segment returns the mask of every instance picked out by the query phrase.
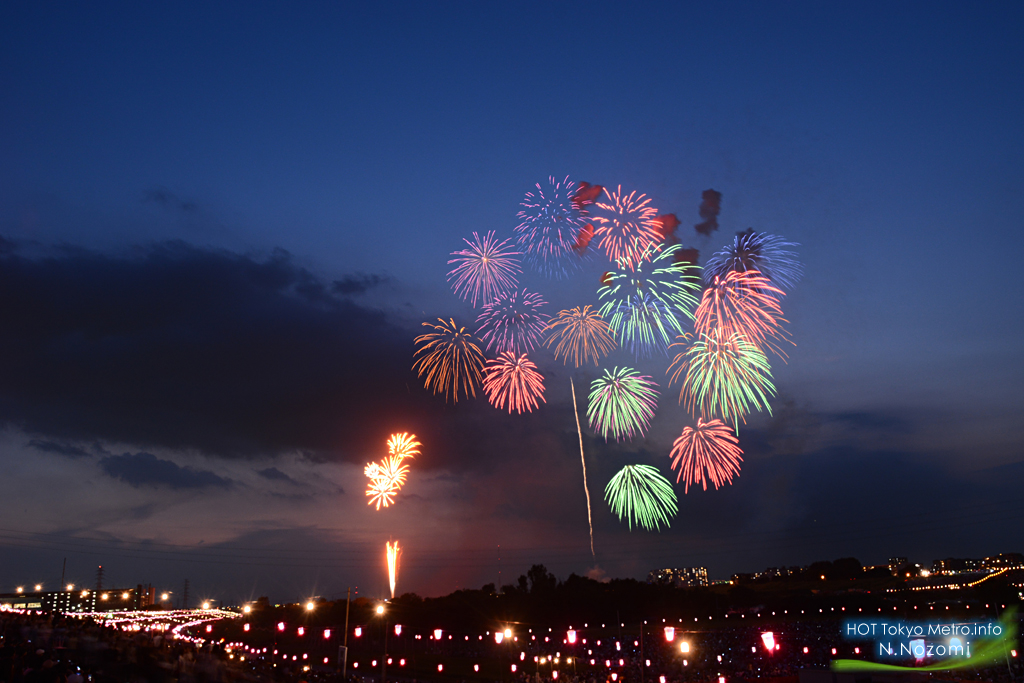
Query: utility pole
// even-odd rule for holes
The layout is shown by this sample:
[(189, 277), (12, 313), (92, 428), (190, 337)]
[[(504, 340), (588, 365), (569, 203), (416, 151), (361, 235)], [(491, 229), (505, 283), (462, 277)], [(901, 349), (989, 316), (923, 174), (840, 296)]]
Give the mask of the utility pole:
[(189, 581), (187, 578), (184, 582), (184, 587), (182, 601), (182, 609), (188, 610), (189, 606)]
[(99, 565), (97, 571), (96, 592), (102, 592), (103, 577), (104, 573), (102, 565)]
[(346, 601), (346, 615), (344, 636), (342, 650), (339, 654), (340, 654), (342, 673), (343, 680), (347, 673), (347, 641), (349, 626), (349, 613), (351, 594), (351, 587), (348, 587)]

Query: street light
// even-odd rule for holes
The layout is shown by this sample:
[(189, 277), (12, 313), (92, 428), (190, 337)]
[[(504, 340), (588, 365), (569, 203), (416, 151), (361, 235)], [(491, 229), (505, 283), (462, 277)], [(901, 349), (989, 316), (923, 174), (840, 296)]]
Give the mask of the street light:
[(305, 607), (307, 612), (308, 611), (313, 611), (315, 608), (315, 603), (312, 601), (308, 601), (310, 602), (307, 602)]

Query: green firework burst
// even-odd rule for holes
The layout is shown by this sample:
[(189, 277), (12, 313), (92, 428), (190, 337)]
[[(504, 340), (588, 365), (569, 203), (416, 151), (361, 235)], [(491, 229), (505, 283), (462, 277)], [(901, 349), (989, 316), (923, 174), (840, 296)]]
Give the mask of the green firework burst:
[(679, 400), (695, 415), (708, 419), (718, 415), (723, 421), (731, 421), (735, 429), (751, 410), (766, 410), (771, 414), (769, 398), (775, 395), (775, 388), (771, 381), (770, 364), (762, 351), (739, 333), (725, 337), (718, 328), (690, 342), (686, 336), (674, 345), (684, 348), (674, 359), (667, 372), (671, 372), (670, 385), (682, 378)]
[(679, 245), (652, 244), (647, 247), (634, 267), (629, 263), (620, 261), (617, 269), (605, 274), (598, 296), (603, 302), (599, 312), (617, 335), (620, 345), (630, 349), (637, 358), (652, 356), (655, 351), (664, 352), (676, 335), (683, 334), (683, 321), (694, 319), (693, 310), (698, 302), (695, 294), (700, 286), (699, 267), (678, 258)]
[(609, 433), (617, 440), (633, 437), (637, 431), (642, 435), (650, 425), (655, 413), (658, 394), (655, 390), (656, 384), (651, 377), (641, 375), (631, 368), (616, 368), (612, 371), (604, 370), (604, 376), (592, 382), (587, 413), (590, 428), (598, 430), (607, 441)]
[(669, 519), (678, 512), (677, 497), (670, 482), (654, 467), (646, 465), (626, 465), (609, 481), (605, 491), (605, 498), (612, 510), (621, 521), (625, 518), (631, 530), (634, 523), (649, 530), (660, 529), (661, 524), (670, 527)]

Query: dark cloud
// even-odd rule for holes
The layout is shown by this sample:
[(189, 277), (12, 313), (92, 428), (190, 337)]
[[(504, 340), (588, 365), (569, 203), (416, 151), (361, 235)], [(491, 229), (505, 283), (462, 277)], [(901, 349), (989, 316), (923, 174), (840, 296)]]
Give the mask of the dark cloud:
[(28, 445), (38, 451), (55, 454), (75, 459), (91, 457), (91, 453), (83, 448), (72, 444), (40, 439), (33, 439), (28, 442)]
[(176, 489), (228, 488), (233, 483), (228, 479), (223, 478), (210, 471), (194, 469), (190, 467), (182, 467), (171, 461), (158, 458), (150, 453), (141, 452), (108, 456), (99, 460), (99, 465), (105, 474), (137, 488), (146, 487), (165, 487)]
[(153, 188), (143, 193), (143, 203), (151, 203), (156, 204), (168, 210), (178, 210), (183, 212), (192, 214), (198, 212), (198, 206), (195, 202), (184, 200), (168, 190), (164, 188)]
[(275, 467), (271, 467), (256, 472), (263, 478), (273, 481), (281, 481), (294, 484), (298, 483), (288, 475)]
[(360, 274), (350, 275), (340, 280), (337, 280), (332, 283), (331, 291), (337, 294), (345, 295), (362, 294), (370, 289), (389, 281), (388, 277), (375, 274)]
[[(330, 292), (313, 274), (293, 263), (289, 253), (280, 250), (261, 258), (170, 242), (139, 248), (121, 257), (72, 248), (34, 258), (16, 254), (0, 255), (0, 374), (0, 421), (57, 443), (100, 440), (136, 444), (140, 447), (195, 448), (212, 455), (241, 456), (300, 450), (361, 460), (360, 450), (379, 443), (416, 413), (423, 396), (410, 372), (414, 331), (392, 322), (384, 312), (365, 307)], [(366, 286), (383, 278), (360, 275), (351, 279)]]
[(701, 235), (708, 236), (718, 229), (717, 217), (721, 210), (721, 203), (722, 193), (716, 191), (712, 189), (707, 189), (702, 194), (702, 201), (699, 207), (699, 215), (704, 221), (694, 226), (696, 231)]

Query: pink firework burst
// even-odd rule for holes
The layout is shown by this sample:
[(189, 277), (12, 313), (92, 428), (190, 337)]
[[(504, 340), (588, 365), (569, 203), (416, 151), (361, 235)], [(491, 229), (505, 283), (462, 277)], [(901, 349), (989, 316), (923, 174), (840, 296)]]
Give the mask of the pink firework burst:
[(500, 242), (496, 241), (492, 230), (482, 238), (476, 232), (472, 232), (473, 240), (464, 239), (469, 248), (451, 253), (454, 258), (448, 261), (449, 265), (458, 264), (448, 273), (448, 279), (452, 284), (454, 292), (463, 299), (469, 298), (472, 306), (476, 307), (478, 299), (482, 304), (487, 304), (500, 294), (516, 289), (518, 283), (517, 276), (522, 273), (517, 256), (521, 253), (514, 250), (507, 239)]
[(514, 409), (517, 413), (530, 412), (539, 406), (538, 400), (545, 401), (543, 394), (544, 390), (543, 377), (533, 362), (524, 354), (519, 355), (509, 352), (502, 352), (497, 359), (488, 361), (484, 369), (483, 389), (492, 405), (500, 410), (507, 409), (510, 414)]
[(730, 428), (717, 418), (705, 422), (702, 418), (698, 418), (696, 428), (685, 427), (680, 437), (676, 439), (669, 457), (673, 458), (671, 469), (679, 468), (677, 484), (681, 478), (685, 480), (684, 494), (690, 486), (699, 483), (707, 490), (707, 481), (711, 481), (717, 490), (720, 486), (731, 482), (733, 477), (739, 474), (742, 452), (738, 445), (738, 440)]
[(546, 303), (538, 293), (530, 293), (525, 290), (500, 295), (485, 305), (477, 320), (480, 325), (477, 333), (487, 345), (485, 349), (518, 354), (523, 354), (539, 345), (542, 333), (550, 317), (539, 311)]
[(641, 259), (645, 251), (653, 244), (661, 240), (660, 223), (656, 222), (658, 211), (649, 205), (651, 200), (644, 195), (633, 192), (628, 195), (623, 195), (620, 185), (615, 192), (610, 192), (604, 187), (604, 198), (591, 206), (591, 220), (594, 227), (593, 236), (597, 239), (599, 247), (606, 252), (610, 260), (619, 264), (620, 268), (633, 269)]

